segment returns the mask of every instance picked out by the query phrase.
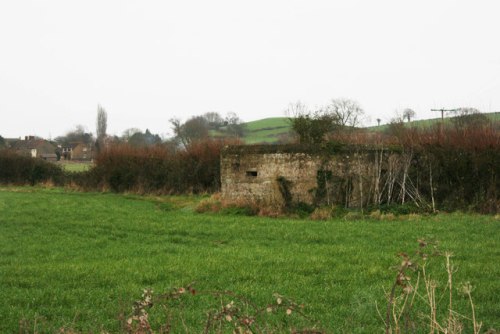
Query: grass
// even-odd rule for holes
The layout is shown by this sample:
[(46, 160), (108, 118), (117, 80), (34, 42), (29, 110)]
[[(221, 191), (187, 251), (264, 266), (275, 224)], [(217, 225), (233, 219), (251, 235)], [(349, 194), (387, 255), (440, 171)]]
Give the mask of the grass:
[(277, 128), (290, 127), (290, 125), (289, 121), (287, 117), (275, 117), (273, 118), (267, 118), (254, 121), (246, 123), (246, 129), (250, 131), (258, 131), (265, 128)]
[(65, 171), (72, 172), (82, 172), (88, 170), (92, 165), (92, 163), (88, 162), (81, 162), (63, 161), (59, 161), (57, 164), (61, 166)]
[[(201, 197), (144, 197), (128, 195), (71, 192), (58, 189), (24, 188), (0, 188), (0, 245), (0, 332), (18, 332), (20, 320), (25, 320), (42, 332), (54, 332), (64, 326), (87, 332), (105, 330), (115, 332), (119, 330), (118, 314), (129, 313), (133, 301), (139, 298), (143, 288), (150, 287), (159, 292), (195, 281), (197, 290), (231, 290), (246, 296), (260, 305), (269, 304), (275, 291), (306, 305), (305, 312), (321, 323), (328, 331), (362, 333), (383, 331), (384, 324), (377, 314), (374, 304), (385, 305), (384, 290), (390, 289), (395, 273), (390, 267), (399, 264), (397, 252), (414, 250), (417, 238), (440, 240), (440, 248), (455, 253), (454, 262), (458, 269), (454, 276), (455, 283), (469, 281), (474, 285), (473, 297), (476, 305), (476, 317), (484, 323), (483, 328), (500, 328), (500, 265), (500, 222), (496, 217), (461, 214), (414, 217), (391, 221), (347, 220), (318, 221), (194, 213), (193, 208)], [(201, 296), (190, 302), (187, 313), (188, 325), (201, 326), (208, 305)], [(464, 296), (455, 302), (456, 311), (469, 314), (468, 299)], [(435, 262), (436, 276), (446, 278), (441, 262)]]
[[(246, 131), (242, 139), (246, 144), (269, 143), (276, 143), (280, 140), (280, 136), (290, 134), (291, 130), (291, 126), (288, 117), (275, 117), (273, 118), (267, 118), (245, 123), (244, 123)], [(407, 126), (422, 128), (429, 128), (438, 124), (442, 120), (439, 118), (432, 118), (434, 119), (416, 120), (412, 121), (411, 124), (404, 123)], [(370, 131), (379, 132), (387, 131), (389, 124), (383, 124), (379, 126), (372, 126), (365, 128)], [(483, 114), (493, 122), (500, 121), (500, 112), (492, 112)], [(215, 137), (222, 136), (224, 134), (212, 130), (211, 135)], [(449, 117), (444, 119), (447, 124), (451, 122)]]
[[(412, 127), (420, 129), (427, 129), (437, 125), (441, 123), (441, 118), (431, 118), (433, 119), (415, 120), (410, 123), (405, 121), (404, 123), (406, 127)], [(500, 112), (483, 113), (491, 122), (500, 122)], [(367, 127), (368, 130), (376, 132), (381, 132), (385, 131), (389, 128), (389, 124), (382, 124), (379, 126), (373, 126)], [(451, 117), (444, 117), (444, 124), (448, 125), (452, 125)]]
[[(268, 144), (276, 143), (280, 140), (280, 136), (290, 134), (291, 130), (291, 126), (288, 117), (275, 117), (273, 118), (267, 118), (244, 123), (246, 131), (242, 139), (247, 144), (270, 143)], [(412, 121), (411, 124), (404, 123), (407, 126), (422, 128), (429, 128), (438, 124), (442, 120), (439, 118), (432, 118), (434, 119), (416, 120)], [(365, 128), (370, 131), (379, 132), (387, 131), (389, 124), (382, 124), (379, 126), (372, 126)], [(490, 113), (483, 113), (493, 122), (500, 121), (500, 112), (492, 112)], [(211, 136), (218, 137), (224, 136), (222, 133), (215, 131), (211, 131)], [(450, 117), (445, 118), (445, 123), (450, 123)]]
[(279, 140), (280, 135), (286, 135), (291, 131), (291, 127), (288, 118), (284, 117), (277, 117), (275, 118), (268, 118), (246, 123), (245, 124), (246, 132), (244, 138), (245, 143), (249, 144), (262, 143), (273, 143)]
[[(275, 118), (267, 118), (255, 121), (249, 122), (243, 124), (245, 129), (243, 137), (239, 138), (246, 144), (271, 143), (275, 143), (280, 140), (280, 136), (290, 134), (291, 128), (288, 118), (282, 117), (277, 117)], [(225, 132), (210, 129), (209, 134), (211, 137), (220, 138), (225, 136)]]

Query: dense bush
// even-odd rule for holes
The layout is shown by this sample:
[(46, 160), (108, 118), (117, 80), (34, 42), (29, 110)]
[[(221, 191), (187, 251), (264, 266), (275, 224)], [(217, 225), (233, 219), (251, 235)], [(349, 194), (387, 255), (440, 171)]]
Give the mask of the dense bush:
[(40, 159), (21, 156), (12, 151), (4, 150), (0, 151), (0, 183), (24, 185), (50, 181), (57, 185), (72, 185), (85, 190), (110, 190), (116, 192), (156, 193), (160, 194), (216, 192), (220, 187), (220, 152), (223, 146), (231, 142), (220, 140), (204, 140), (191, 143), (184, 149), (166, 145), (139, 148), (124, 144), (110, 147), (99, 154), (94, 161), (94, 167), (85, 172), (65, 174), (63, 170), (58, 166)]
[(95, 166), (84, 174), (74, 178), (74, 182), (81, 187), (89, 189), (109, 189), (115, 192), (122, 192), (129, 191), (141, 193), (196, 193), (217, 191), (220, 187), (220, 149), (228, 143), (224, 141), (214, 140), (205, 140), (191, 143), (186, 149), (176, 149), (170, 146), (160, 146), (139, 148), (126, 145), (117, 145), (102, 152), (95, 160)]
[(34, 159), (30, 157), (20, 155), (10, 150), (0, 150), (0, 183), (6, 184), (25, 185), (29, 184), (34, 185), (41, 182), (52, 182), (57, 185), (63, 185), (66, 179), (64, 171), (58, 166), (49, 162), (39, 159)]
[[(367, 133), (352, 133), (338, 141), (346, 152), (368, 145), (376, 148), (371, 152), (392, 152), (397, 154), (397, 160), (391, 168), (384, 161), (380, 165), (382, 169), (377, 187), (372, 183), (364, 185), (363, 209), (379, 209), (384, 213), (404, 214), (440, 210), (470, 210), (488, 213), (499, 212), (498, 190), (500, 186), (500, 137), (498, 131), (492, 126), (439, 129), (407, 129), (392, 134), (379, 136)], [(195, 141), (183, 149), (167, 146), (136, 148), (125, 145), (114, 146), (101, 153), (95, 160), (95, 167), (84, 174), (73, 176), (73, 182), (88, 189), (120, 192), (157, 193), (189, 193), (214, 192), (220, 190), (220, 150), (227, 142), (212, 140)], [(352, 186), (350, 182), (329, 182), (319, 189), (318, 196), (329, 191), (327, 187), (335, 187), (337, 192), (342, 193), (342, 187)], [(355, 177), (356, 166), (351, 166), (350, 178)], [(301, 208), (297, 211), (312, 212), (313, 207)], [(339, 154), (335, 148), (331, 154)], [(392, 169), (390, 178), (387, 168)], [(317, 206), (322, 202), (317, 198)], [(335, 203), (343, 206), (347, 203)], [(387, 193), (391, 187), (392, 194)], [(364, 182), (372, 182), (367, 178)]]
[[(351, 154), (362, 152), (367, 146), (372, 154), (369, 165), (364, 167), (373, 169), (374, 179), (367, 178), (363, 182), (363, 195), (362, 203), (364, 208), (378, 208), (384, 212), (401, 213), (443, 210), (448, 211), (461, 210), (488, 213), (497, 213), (500, 209), (499, 191), (500, 187), (500, 132), (497, 123), (484, 123), (472, 122), (465, 124), (424, 128), (408, 128), (400, 124), (393, 124), (386, 133), (376, 133), (364, 131), (355, 131), (335, 134), (330, 139), (343, 144)], [(329, 187), (335, 187), (334, 191), (341, 192), (350, 186), (349, 182), (334, 182), (325, 178)], [(318, 182), (318, 194), (326, 193), (325, 185)], [(356, 170), (357, 166), (355, 163), (348, 168), (356, 180)], [(340, 199), (341, 204), (348, 205)]]
[[(425, 129), (394, 127), (398, 130), (380, 134), (357, 131), (336, 134), (326, 146), (332, 154), (337, 154), (340, 149), (350, 155), (362, 151), (368, 144), (373, 159), (371, 163), (375, 177), (363, 179), (363, 192), (360, 202), (363, 209), (377, 209), (383, 213), (406, 214), (411, 212), (467, 210), (488, 213), (498, 213), (500, 209), (499, 191), (500, 187), (500, 134), (497, 124), (474, 124), (439, 128)], [(0, 151), (0, 183), (13, 184), (35, 184), (41, 182), (52, 182), (57, 185), (71, 184), (86, 190), (110, 190), (116, 192), (155, 193), (160, 194), (217, 192), (220, 188), (220, 152), (223, 146), (237, 143), (207, 139), (193, 142), (183, 149), (170, 145), (160, 145), (152, 147), (133, 147), (125, 144), (109, 147), (96, 157), (94, 167), (83, 173), (65, 174), (60, 167), (45, 161), (22, 156), (7, 150)], [(353, 180), (360, 179), (356, 174), (357, 165), (351, 165), (345, 179), (336, 180), (331, 174), (319, 175), (315, 199), (316, 206), (324, 205), (323, 200), (326, 194), (335, 193), (340, 194), (331, 204), (349, 207), (348, 196)], [(287, 185), (286, 180), (278, 180), (286, 202), (287, 212), (295, 205), (286, 193)], [(315, 208), (302, 206), (291, 210), (310, 213)]]
[[(405, 147), (413, 153), (415, 166), (412, 170), (411, 176), (417, 183), (420, 193), (429, 199), (433, 196), (440, 209), (447, 210), (473, 210), (488, 213), (494, 213), (499, 211), (500, 167), (500, 133), (492, 126), (473, 126), (462, 128), (449, 128), (444, 131), (438, 129), (409, 133), (404, 143)], [(433, 192), (431, 193), (431, 180), (433, 185)]]

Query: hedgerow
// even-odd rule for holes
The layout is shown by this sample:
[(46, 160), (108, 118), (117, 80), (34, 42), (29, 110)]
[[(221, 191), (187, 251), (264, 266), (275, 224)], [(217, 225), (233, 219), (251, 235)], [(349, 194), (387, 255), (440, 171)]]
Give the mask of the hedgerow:
[(33, 185), (45, 182), (51, 182), (57, 185), (63, 185), (66, 180), (66, 175), (60, 167), (54, 164), (41, 159), (36, 159), (26, 156), (20, 155), (13, 151), (4, 149), (5, 150), (0, 150), (0, 183), (4, 184), (23, 185)]

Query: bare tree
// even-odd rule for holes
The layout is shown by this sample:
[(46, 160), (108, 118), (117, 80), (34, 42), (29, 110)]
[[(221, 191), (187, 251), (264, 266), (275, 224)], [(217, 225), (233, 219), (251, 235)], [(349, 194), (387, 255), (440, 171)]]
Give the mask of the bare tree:
[(406, 108), (403, 112), (403, 119), (408, 119), (406, 120), (410, 123), (412, 118), (415, 117), (416, 114), (415, 111), (409, 108)]
[(104, 146), (104, 140), (106, 136), (107, 126), (107, 114), (104, 108), (103, 109), (101, 105), (98, 105), (97, 111), (96, 130), (96, 134), (97, 138), (96, 143), (97, 152), (99, 153), (102, 149)]
[(183, 125), (180, 120), (175, 118), (171, 119), (170, 122), (172, 124), (174, 133), (177, 139), (186, 147), (193, 141), (200, 140), (208, 137), (209, 131), (208, 125), (208, 121), (202, 116), (195, 116), (188, 119)]
[(207, 120), (208, 124), (211, 128), (217, 129), (222, 126), (224, 125), (224, 119), (218, 112), (212, 111), (204, 114), (203, 113), (203, 117)]
[(329, 105), (326, 106), (325, 111), (330, 114), (337, 119), (338, 124), (343, 127), (356, 127), (360, 125), (364, 112), (360, 105), (355, 101), (350, 99), (342, 98), (337, 99), (332, 99)]
[(241, 120), (237, 114), (233, 112), (228, 112), (224, 120), (224, 124), (226, 128), (225, 131), (229, 136), (240, 137), (242, 137), (244, 133), (245, 129), (244, 125), (243, 125)]
[(98, 139), (104, 138), (106, 136), (107, 126), (107, 114), (105, 110), (102, 106), (98, 105), (97, 113), (96, 130), (96, 135)]
[(308, 108), (305, 104), (300, 101), (298, 101), (294, 103), (290, 103), (285, 111), (285, 115), (289, 118), (292, 118), (309, 113)]

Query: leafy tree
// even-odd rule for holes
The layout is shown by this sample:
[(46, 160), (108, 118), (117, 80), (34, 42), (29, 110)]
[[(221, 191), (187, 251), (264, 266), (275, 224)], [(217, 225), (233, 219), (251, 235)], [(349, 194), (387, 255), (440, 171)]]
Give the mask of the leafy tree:
[(3, 137), (0, 135), (0, 148), (2, 148), (6, 147), (6, 143)]
[(124, 141), (128, 142), (129, 140), (133, 135), (137, 133), (141, 133), (142, 132), (140, 129), (136, 128), (129, 128), (123, 131), (121, 139)]
[(161, 143), (161, 139), (159, 135), (155, 134), (152, 134), (147, 128), (144, 133), (140, 132), (136, 132), (128, 139), (128, 143), (132, 146), (137, 147), (145, 147), (154, 145), (159, 144)]
[(289, 104), (286, 114), (289, 115), (292, 129), (296, 133), (301, 144), (317, 144), (323, 142), (325, 139), (326, 134), (338, 127), (338, 120), (334, 115), (320, 110), (320, 111), (313, 112), (309, 111), (306, 105), (298, 101), (298, 102)]
[(341, 131), (349, 127), (355, 127), (359, 125), (364, 114), (364, 112), (360, 106), (356, 101), (348, 99), (332, 99), (330, 103), (325, 107), (314, 112), (310, 112), (304, 104), (299, 101), (289, 105), (286, 114), (293, 117), (290, 120), (292, 124), (292, 130), (298, 135), (300, 143), (304, 143), (315, 144), (320, 143), (325, 140), (325, 135), (333, 131)]
[(292, 129), (298, 134), (300, 143), (315, 144), (322, 143), (325, 139), (325, 135), (335, 130), (338, 126), (338, 119), (334, 116), (328, 113), (324, 113), (323, 111), (315, 111), (317, 112), (300, 115), (293, 120), (292, 125)]

